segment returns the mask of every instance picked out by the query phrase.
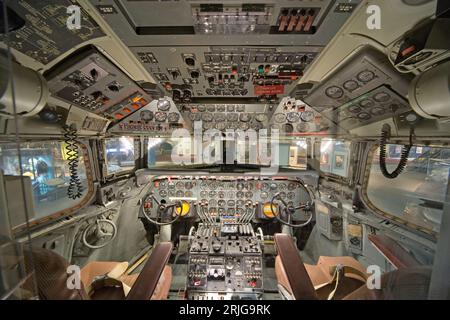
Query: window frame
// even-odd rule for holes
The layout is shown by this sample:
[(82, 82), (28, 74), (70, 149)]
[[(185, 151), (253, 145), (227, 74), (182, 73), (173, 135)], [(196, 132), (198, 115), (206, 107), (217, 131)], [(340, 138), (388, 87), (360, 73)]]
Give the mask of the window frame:
[[(350, 184), (353, 178), (354, 173), (352, 169), (353, 151), (354, 143), (351, 141), (343, 138), (327, 137), (319, 137), (315, 142), (316, 149), (315, 153), (315, 157), (317, 161), (319, 175), (324, 178), (337, 182), (346, 184)], [(320, 164), (322, 155), (321, 150), (321, 142), (325, 139), (344, 142), (349, 143), (348, 158), (347, 162), (348, 166), (347, 171), (347, 175), (346, 177), (329, 172), (323, 171)]]
[[(77, 205), (64, 209), (48, 215), (44, 217), (39, 218), (20, 225), (15, 226), (11, 228), (14, 234), (18, 234), (24, 231), (28, 230), (28, 228), (32, 228), (47, 224), (68, 216), (76, 212), (91, 202), (95, 194), (94, 176), (92, 163), (89, 156), (90, 154), (88, 144), (88, 142), (78, 141), (78, 146), (83, 156), (85, 167), (87, 182), (88, 189), (86, 194)], [(55, 139), (57, 140), (47, 140), (50, 141), (55, 141), (61, 143), (65, 140)], [(34, 139), (27, 142), (33, 143)]]
[[(372, 160), (377, 150), (381, 145), (377, 142), (368, 146), (368, 150), (365, 165), (363, 172), (363, 178), (361, 191), (362, 199), (364, 203), (371, 211), (397, 225), (402, 226), (408, 229), (413, 230), (432, 237), (436, 240), (439, 233), (431, 229), (415, 224), (393, 214), (385, 211), (377, 207), (369, 198), (367, 192), (370, 176), (372, 164)], [(426, 145), (427, 147), (444, 148), (446, 146), (437, 145)], [(425, 147), (425, 145), (422, 145), (418, 140), (414, 146)], [(390, 144), (403, 144), (399, 141), (395, 141)]]

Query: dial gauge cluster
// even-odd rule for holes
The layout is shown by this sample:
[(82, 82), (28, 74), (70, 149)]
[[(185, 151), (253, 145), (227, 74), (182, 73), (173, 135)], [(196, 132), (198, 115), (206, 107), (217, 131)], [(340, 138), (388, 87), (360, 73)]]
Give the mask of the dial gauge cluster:
[(265, 214), (263, 209), (265, 204), (269, 203), (275, 194), (280, 193), (281, 197), (289, 204), (295, 204), (300, 202), (304, 196), (303, 191), (300, 184), (296, 181), (285, 179), (275, 180), (254, 178), (248, 179), (230, 179), (230, 177), (212, 177), (201, 179), (181, 177), (170, 179), (166, 178), (156, 179), (153, 183), (155, 196), (160, 200), (171, 201), (175, 199), (178, 200), (188, 201), (192, 204), (198, 204), (197, 208), (202, 210), (212, 216), (216, 217), (241, 215), (247, 213), (251, 214), (256, 210), (255, 214), (257, 218), (268, 218)]

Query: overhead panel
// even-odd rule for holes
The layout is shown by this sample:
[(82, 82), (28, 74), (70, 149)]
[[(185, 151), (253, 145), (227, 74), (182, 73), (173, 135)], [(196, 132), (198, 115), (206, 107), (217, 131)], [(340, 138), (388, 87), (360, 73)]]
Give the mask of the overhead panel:
[(342, 3), (332, 0), (262, 1), (161, 1), (91, 0), (94, 5), (114, 31), (131, 50), (158, 83), (168, 96), (172, 97), (175, 103), (196, 103), (199, 98), (240, 98), (242, 103), (248, 103), (251, 98), (254, 103), (275, 103), (291, 92), (305, 71), (344, 23), (359, 2), (355, 0), (347, 10), (342, 10)]

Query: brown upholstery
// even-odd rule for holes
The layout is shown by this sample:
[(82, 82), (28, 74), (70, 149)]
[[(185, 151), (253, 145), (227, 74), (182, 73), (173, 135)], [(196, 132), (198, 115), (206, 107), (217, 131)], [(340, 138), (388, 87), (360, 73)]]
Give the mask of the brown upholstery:
[(370, 289), (365, 285), (361, 287), (344, 298), (346, 300), (422, 300), (427, 299), (431, 276), (431, 267), (416, 267), (401, 269), (386, 273), (381, 276), (381, 289)]
[[(50, 250), (38, 248), (33, 248), (32, 255), (28, 252), (25, 253), (25, 264), (28, 271), (34, 271), (36, 276), (39, 298), (47, 300), (78, 300), (82, 299), (107, 300), (120, 300), (126, 298), (122, 286), (110, 286), (99, 288), (93, 291), (91, 296), (89, 297), (85, 289), (92, 281), (95, 277), (104, 275), (108, 273), (120, 263), (118, 262), (106, 262), (94, 261), (85, 266), (81, 271), (81, 287), (79, 290), (75, 289), (70, 289), (66, 286), (69, 275), (67, 272), (68, 262), (61, 256)], [(149, 268), (144, 266), (144, 271), (151, 273), (156, 282), (148, 288), (149, 281), (140, 285), (149, 297), (149, 298), (159, 300), (167, 298), (172, 279), (172, 271), (170, 267), (165, 265), (168, 263), (167, 252), (171, 253), (172, 243), (166, 244), (158, 244), (154, 249), (146, 264)], [(121, 276), (120, 280), (133, 289), (138, 283), (139, 274)], [(32, 292), (33, 283), (26, 284)], [(151, 268), (155, 265), (162, 270)], [(159, 252), (164, 252), (164, 257), (160, 256)], [(156, 260), (164, 258), (162, 262)]]

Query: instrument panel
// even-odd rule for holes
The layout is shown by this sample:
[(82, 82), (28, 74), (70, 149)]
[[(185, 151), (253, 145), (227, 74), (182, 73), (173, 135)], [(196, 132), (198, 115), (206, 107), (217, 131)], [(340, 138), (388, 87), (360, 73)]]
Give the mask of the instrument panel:
[[(159, 201), (163, 200), (168, 201), (179, 200), (202, 206), (211, 217), (221, 218), (226, 217), (240, 217), (247, 213), (256, 209), (255, 218), (260, 219), (272, 219), (273, 215), (270, 209), (270, 201), (276, 193), (280, 193), (280, 196), (290, 205), (296, 205), (305, 201), (309, 196), (307, 191), (300, 182), (293, 179), (262, 179), (257, 178), (245, 179), (236, 179), (232, 177), (213, 177), (193, 179), (186, 177), (172, 179), (164, 178), (153, 180), (154, 194)], [(191, 204), (188, 216), (195, 216), (195, 207)]]

